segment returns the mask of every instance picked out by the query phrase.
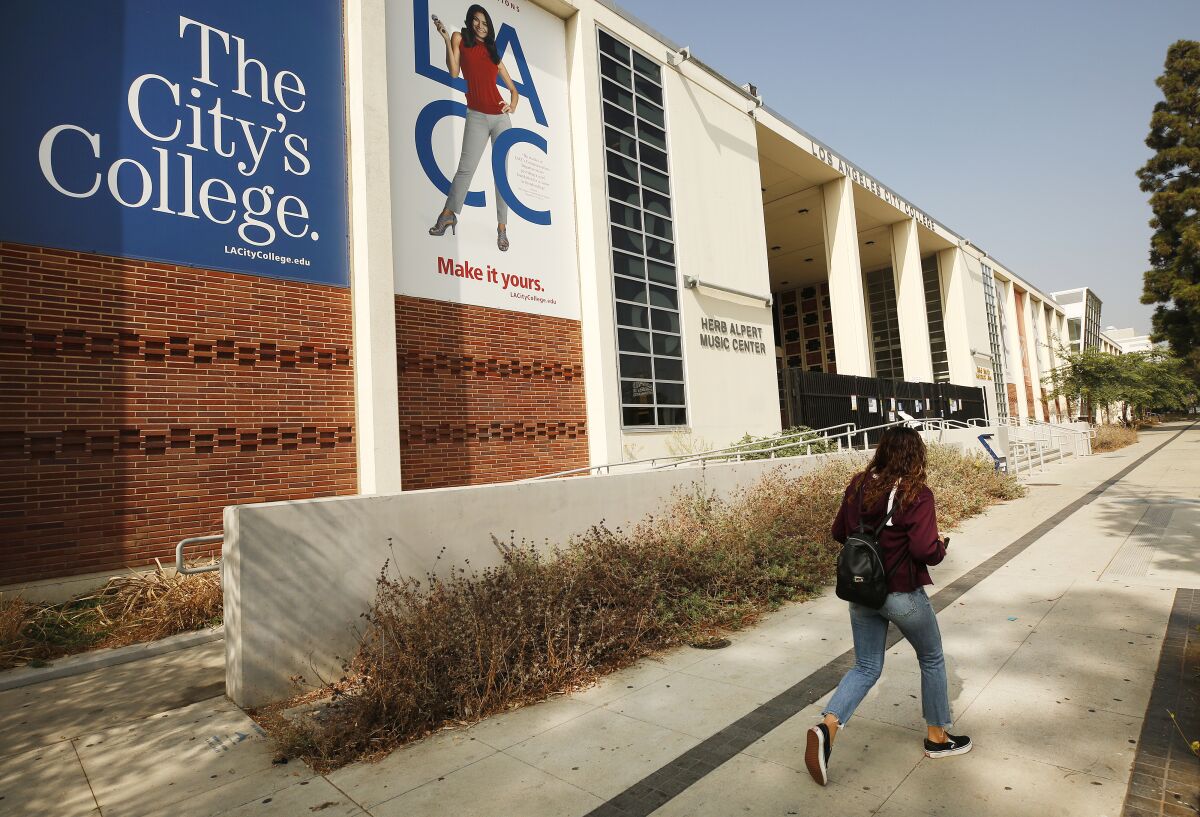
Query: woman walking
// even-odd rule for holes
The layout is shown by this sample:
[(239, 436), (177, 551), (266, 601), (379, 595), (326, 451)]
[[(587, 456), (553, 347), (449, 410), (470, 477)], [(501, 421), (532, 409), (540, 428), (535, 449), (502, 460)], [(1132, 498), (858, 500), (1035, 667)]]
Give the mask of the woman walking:
[(925, 756), (936, 758), (962, 754), (971, 750), (970, 737), (953, 735), (945, 730), (952, 725), (944, 657), (937, 618), (923, 586), (933, 584), (926, 567), (943, 561), (947, 543), (938, 537), (934, 497), (926, 483), (926, 449), (922, 437), (912, 428), (895, 427), (886, 429), (867, 469), (851, 478), (832, 529), (833, 538), (843, 543), (854, 530), (882, 527), (878, 540), (887, 577), (887, 598), (880, 610), (851, 602), (849, 608), (856, 664), (842, 679), (822, 714), (824, 719), (808, 731), (805, 761), (812, 777), (819, 785), (827, 784), (829, 760), (834, 740), (882, 673), (889, 623), (894, 623), (916, 651), (921, 671), (922, 708), (928, 731), (924, 744)]
[[(432, 17), (435, 27), (446, 43), (446, 66), (453, 77), (464, 76), (467, 84), (467, 115), (460, 160), (445, 205), (429, 233), (434, 236), (442, 236), (449, 227), (455, 233), (458, 218), (475, 172), (489, 138), (494, 145), (498, 137), (511, 127), (510, 115), (516, 111), (520, 97), (496, 49), (495, 30), (488, 12), (481, 5), (471, 5), (467, 11), (463, 28), (451, 36), (436, 15)], [(510, 246), (506, 231), (508, 207), (497, 188), (496, 195), (497, 229), (497, 247), (506, 252)], [(510, 102), (504, 103), (497, 87), (497, 76), (501, 79), (510, 93)]]

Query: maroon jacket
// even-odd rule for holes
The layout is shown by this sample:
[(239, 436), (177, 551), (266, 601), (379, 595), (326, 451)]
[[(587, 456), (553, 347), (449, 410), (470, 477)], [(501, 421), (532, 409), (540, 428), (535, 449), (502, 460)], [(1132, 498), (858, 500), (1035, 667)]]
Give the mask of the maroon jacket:
[[(891, 571), (895, 568), (888, 583), (889, 592), (910, 592), (921, 586), (933, 584), (926, 566), (939, 564), (945, 556), (946, 547), (938, 537), (934, 498), (928, 487), (924, 487), (911, 504), (895, 510), (891, 519), (892, 524), (884, 527), (879, 540), (886, 570)], [(843, 544), (849, 533), (856, 531), (861, 519), (869, 531), (874, 531), (886, 514), (888, 494), (884, 495), (863, 513), (859, 507), (860, 492), (852, 481), (846, 490), (841, 507), (832, 526), (833, 539)], [(906, 549), (911, 558), (911, 566), (903, 563)]]

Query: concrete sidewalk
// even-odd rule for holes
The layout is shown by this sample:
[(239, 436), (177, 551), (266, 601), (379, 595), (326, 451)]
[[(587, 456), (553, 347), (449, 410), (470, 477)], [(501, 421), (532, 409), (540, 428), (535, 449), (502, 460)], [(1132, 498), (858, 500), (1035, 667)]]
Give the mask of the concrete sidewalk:
[[(938, 614), (946, 646), (956, 730), (972, 735), (977, 747), (967, 756), (935, 761), (922, 757), (918, 666), (905, 641), (891, 648), (883, 677), (835, 744), (828, 788), (813, 785), (803, 767), (804, 732), (816, 719), (829, 687), (812, 704), (776, 716), (806, 678), (835, 678), (851, 644), (845, 604), (831, 595), (779, 610), (719, 652), (683, 649), (608, 677), (596, 687), (448, 732), (399, 750), (378, 764), (358, 764), (321, 777), (297, 761), (275, 766), (269, 744), (249, 717), (223, 698), (220, 642), (0, 694), (0, 815), (272, 814), (573, 817), (589, 814), (725, 815), (1118, 815), (1122, 810), (1177, 587), (1200, 587), (1200, 427), (1187, 430), (1093, 500), (1069, 515), (1022, 550), (1003, 550), (1187, 426), (1179, 424), (1145, 432), (1136, 447), (1055, 465), (1029, 478), (1030, 495), (962, 524), (934, 580), (955, 599)], [(1169, 815), (1196, 795), (1193, 789), (1171, 803), (1169, 764), (1163, 764)], [(667, 793), (671, 768), (691, 777)], [(714, 760), (725, 735), (740, 748)]]

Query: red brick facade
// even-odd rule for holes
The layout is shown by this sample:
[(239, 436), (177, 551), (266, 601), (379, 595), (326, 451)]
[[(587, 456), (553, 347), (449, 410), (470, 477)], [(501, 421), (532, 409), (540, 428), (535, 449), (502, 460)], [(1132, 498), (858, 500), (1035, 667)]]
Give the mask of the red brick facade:
[(172, 560), (175, 542), (184, 537), (221, 531), (221, 509), (228, 504), (352, 493), (356, 490), (350, 300), (346, 289), (0, 242), (0, 584), (148, 564), (156, 557)]
[(515, 480), (588, 465), (584, 393), (580, 322), (494, 309), (398, 296), (396, 302), (402, 480), (405, 490)]
[[(346, 289), (0, 242), (0, 585), (153, 563), (155, 557), (170, 561), (180, 538), (220, 532), (222, 508), (231, 504), (355, 493), (356, 489), (350, 295)], [(405, 489), (504, 481), (588, 464), (579, 322), (398, 296), (397, 317), (402, 478)]]

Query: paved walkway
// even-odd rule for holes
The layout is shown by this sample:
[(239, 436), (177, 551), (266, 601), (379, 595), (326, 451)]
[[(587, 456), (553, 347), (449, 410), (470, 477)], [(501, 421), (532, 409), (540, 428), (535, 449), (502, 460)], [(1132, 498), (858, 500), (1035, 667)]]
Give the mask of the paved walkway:
[[(1196, 806), (1194, 789), (1171, 797), (1188, 770), (1156, 756), (1139, 757), (1134, 789), (1128, 788), (1171, 612), (1188, 588), (1200, 587), (1200, 428), (1179, 424), (1144, 433), (1136, 447), (1053, 466), (1029, 478), (1030, 495), (965, 523), (955, 534), (947, 560), (934, 571), (957, 730), (971, 734), (977, 747), (967, 756), (935, 761), (922, 757), (918, 667), (906, 642), (891, 648), (883, 677), (834, 746), (828, 788), (815, 787), (803, 769), (804, 732), (818, 713), (851, 648), (845, 606), (831, 595), (783, 608), (718, 652), (683, 649), (606, 678), (598, 686), (415, 743), (377, 764), (358, 764), (321, 777), (296, 761), (275, 766), (269, 744), (249, 718), (223, 697), (220, 642), (83, 675), (0, 693), (0, 815), (360, 815), (578, 817), (585, 815), (871, 815), (909, 817), (940, 815), (1119, 815), (1128, 792), (1145, 794), (1146, 813), (1195, 813), (1158, 806), (1154, 798)], [(1170, 438), (1170, 442), (1103, 491), (1088, 495)]]

